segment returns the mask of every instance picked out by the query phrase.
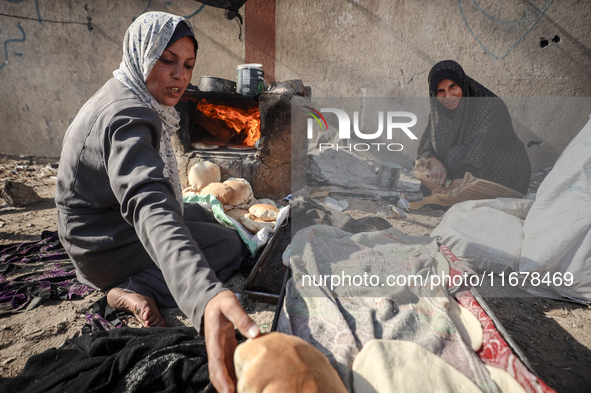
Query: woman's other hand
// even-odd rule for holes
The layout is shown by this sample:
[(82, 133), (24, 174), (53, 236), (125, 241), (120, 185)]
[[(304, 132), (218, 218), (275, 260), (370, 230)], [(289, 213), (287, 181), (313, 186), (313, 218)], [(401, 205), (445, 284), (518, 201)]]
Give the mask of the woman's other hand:
[(431, 157), (426, 160), (427, 166), (430, 171), (430, 177), (433, 182), (440, 187), (444, 186), (446, 182), (447, 178), (447, 172), (444, 166), (436, 157)]
[(238, 328), (241, 334), (248, 338), (254, 338), (260, 335), (260, 330), (244, 311), (234, 293), (228, 290), (224, 290), (212, 298), (206, 305), (204, 316), (204, 332), (208, 361), (208, 366), (211, 382), (219, 393), (234, 393), (236, 384), (236, 378), (233, 361), (233, 355), (237, 345), (234, 328)]
[(462, 179), (454, 179), (450, 185), (446, 187), (441, 187), (436, 190), (432, 190), (433, 194), (438, 194), (449, 193), (460, 186), (462, 182)]

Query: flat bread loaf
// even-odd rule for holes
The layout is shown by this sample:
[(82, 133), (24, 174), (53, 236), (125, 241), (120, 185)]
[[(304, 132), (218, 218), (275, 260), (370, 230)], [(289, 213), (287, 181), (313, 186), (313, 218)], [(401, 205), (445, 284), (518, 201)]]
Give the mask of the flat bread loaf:
[(212, 183), (221, 182), (221, 171), (218, 165), (209, 161), (201, 161), (192, 166), (188, 174), (188, 180), (190, 184), (194, 191), (199, 192), (206, 186)]
[(239, 220), (244, 226), (248, 230), (253, 233), (257, 233), (262, 229), (266, 227), (271, 227), (271, 228), (275, 226), (275, 221), (266, 221), (259, 219), (250, 213), (247, 213), (239, 218)]
[(232, 189), (226, 185), (222, 183), (218, 182), (214, 182), (209, 184), (202, 189), (199, 193), (199, 195), (205, 195), (212, 194), (217, 200), (223, 204), (225, 204), (232, 194)]
[(465, 343), (473, 349), (476, 352), (482, 347), (484, 336), (483, 328), (478, 318), (467, 309), (458, 304), (451, 296), (449, 299), (449, 308), (448, 313), (452, 321), (456, 326)]
[(526, 393), (526, 391), (518, 381), (511, 375), (506, 371), (496, 367), (488, 365), (484, 366), (486, 367), (490, 374), (493, 380), (501, 392), (502, 393)]
[(476, 384), (450, 364), (438, 356), (432, 353), (420, 345), (409, 341), (372, 339), (366, 343), (353, 362), (353, 384), (355, 393), (380, 393), (385, 392), (408, 393), (434, 392), (443, 393), (483, 393)]
[(328, 360), (320, 351), (299, 337), (276, 332), (273, 332), (254, 339), (250, 339), (237, 346), (234, 356), (234, 363), (238, 380), (237, 387), (237, 393), (347, 393), (347, 390), (337, 373)]
[(248, 214), (248, 210), (237, 208), (233, 208), (227, 211), (226, 210), (226, 215), (238, 221), (240, 221), (240, 218), (245, 215)]
[(245, 204), (249, 202), (253, 199), (253, 192), (251, 187), (248, 181), (244, 179), (240, 178), (230, 178), (222, 183), (232, 188), (233, 192), (231, 197), (227, 202), (228, 205), (237, 206)]
[(249, 209), (249, 213), (261, 220), (266, 221), (275, 221), (277, 218), (279, 212), (278, 208), (272, 205), (268, 204), (254, 204)]

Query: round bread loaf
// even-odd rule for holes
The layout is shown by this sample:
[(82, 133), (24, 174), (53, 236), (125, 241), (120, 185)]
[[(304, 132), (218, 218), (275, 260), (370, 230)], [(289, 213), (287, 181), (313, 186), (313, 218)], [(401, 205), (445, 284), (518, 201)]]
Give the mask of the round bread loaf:
[(232, 189), (226, 185), (222, 183), (218, 182), (214, 182), (209, 184), (202, 189), (199, 193), (199, 195), (205, 195), (212, 194), (217, 200), (223, 204), (225, 204), (232, 194)]
[(207, 161), (202, 161), (197, 163), (189, 170), (188, 179), (189, 183), (195, 192), (199, 192), (206, 186), (211, 183), (220, 182), (221, 180), (221, 171), (218, 165), (214, 163)]
[(198, 194), (194, 191), (190, 190), (191, 191), (183, 191), (182, 196), (183, 198), (189, 196), (194, 196)]
[(251, 213), (247, 213), (239, 218), (239, 220), (244, 226), (248, 230), (251, 232), (256, 233), (262, 229), (266, 227), (275, 227), (275, 221), (265, 221), (257, 218), (253, 215)]
[(279, 212), (278, 208), (272, 205), (268, 204), (254, 204), (249, 209), (249, 213), (250, 213), (257, 218), (264, 221), (275, 221), (277, 218)]
[(238, 345), (234, 354), (234, 364), (238, 380), (237, 387), (237, 393), (322, 393), (326, 392), (337, 393), (348, 393), (338, 374), (324, 355), (309, 343), (298, 337), (276, 332), (273, 332), (254, 339), (250, 339)]
[(228, 205), (237, 206), (250, 202), (253, 198), (253, 194), (252, 189), (248, 181), (244, 179), (240, 178), (230, 178), (222, 183), (232, 188), (233, 192), (231, 197), (227, 202)]
[(232, 218), (238, 221), (239, 221), (241, 217), (249, 213), (248, 212), (246, 209), (234, 208), (227, 211), (226, 214), (227, 215)]
[(188, 187), (183, 190), (182, 191), (182, 195), (183, 197), (188, 196), (193, 196), (197, 194), (193, 189), (192, 187)]

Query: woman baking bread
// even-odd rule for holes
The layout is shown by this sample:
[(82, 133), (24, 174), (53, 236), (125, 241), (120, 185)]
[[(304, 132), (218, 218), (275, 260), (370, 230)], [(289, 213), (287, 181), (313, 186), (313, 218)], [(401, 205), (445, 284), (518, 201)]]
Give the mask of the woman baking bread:
[[(528, 188), (531, 172), (529, 160), (523, 144), (515, 134), (509, 113), (503, 101), (489, 90), (465, 74), (461, 66), (454, 61), (446, 60), (438, 63), (431, 69), (428, 79), (430, 97), (437, 98), (431, 100), (429, 120), (427, 127), (420, 140), (417, 156), (417, 160), (425, 160), (433, 182), (440, 186), (434, 193), (448, 192), (460, 185), (465, 173), (469, 172), (476, 177), (491, 181), (525, 194)], [(447, 179), (453, 180), (446, 188)]]
[(132, 312), (146, 326), (163, 326), (164, 322), (157, 308), (178, 306), (191, 320), (196, 329), (205, 336), (211, 381), (219, 392), (234, 392), (234, 376), (231, 357), (236, 345), (234, 327), (247, 337), (256, 337), (260, 331), (243, 310), (234, 294), (221, 285), (241, 263), (244, 257), (242, 244), (236, 232), (213, 223), (198, 221), (201, 212), (187, 209), (184, 219), (180, 183), (170, 137), (178, 128), (179, 117), (174, 108), (190, 82), (196, 58), (197, 44), (189, 22), (180, 17), (160, 12), (149, 12), (137, 18), (125, 33), (122, 62), (114, 75), (82, 108), (67, 131), (60, 160), (55, 201), (58, 212), (58, 230), (62, 243), (75, 264), (79, 281), (107, 292), (107, 301), (113, 308)]

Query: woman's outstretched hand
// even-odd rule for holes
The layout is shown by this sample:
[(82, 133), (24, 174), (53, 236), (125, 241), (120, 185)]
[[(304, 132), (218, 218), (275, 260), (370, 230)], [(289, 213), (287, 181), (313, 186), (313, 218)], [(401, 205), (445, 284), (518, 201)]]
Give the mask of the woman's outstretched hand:
[(237, 345), (234, 328), (237, 328), (241, 334), (248, 338), (254, 338), (260, 335), (260, 330), (244, 311), (234, 293), (229, 290), (224, 290), (212, 298), (206, 305), (204, 316), (204, 332), (208, 361), (208, 366), (211, 382), (219, 393), (235, 393), (236, 379), (233, 361), (233, 355)]

